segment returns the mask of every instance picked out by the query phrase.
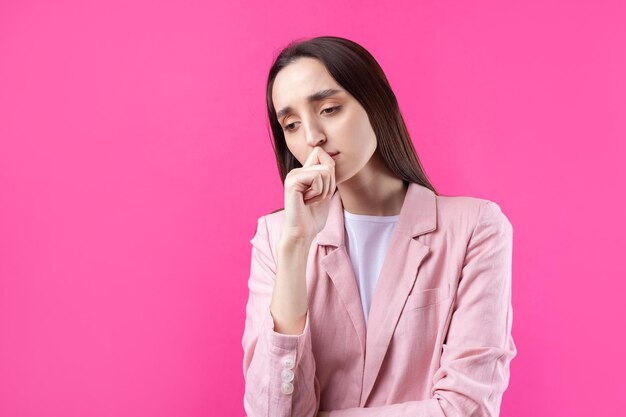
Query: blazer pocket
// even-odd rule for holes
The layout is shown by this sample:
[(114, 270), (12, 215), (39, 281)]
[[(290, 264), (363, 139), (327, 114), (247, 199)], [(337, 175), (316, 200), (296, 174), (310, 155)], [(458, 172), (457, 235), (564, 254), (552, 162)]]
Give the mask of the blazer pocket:
[(437, 304), (451, 297), (450, 290), (450, 283), (446, 283), (441, 286), (436, 288), (414, 290), (407, 298), (404, 310), (407, 311)]

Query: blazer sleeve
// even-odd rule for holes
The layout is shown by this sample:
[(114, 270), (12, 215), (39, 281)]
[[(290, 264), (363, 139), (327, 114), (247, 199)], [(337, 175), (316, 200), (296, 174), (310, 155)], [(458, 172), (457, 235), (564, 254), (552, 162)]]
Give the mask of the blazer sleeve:
[(276, 274), (276, 265), (271, 249), (266, 218), (263, 216), (258, 219), (256, 233), (251, 240), (252, 248), (250, 274), (248, 282), (249, 295), (246, 307), (246, 316), (242, 344), (244, 353), (243, 360), (243, 370), (245, 382), (244, 399), (244, 407), (247, 417), (285, 417), (290, 416), (315, 417), (318, 411), (320, 394), (319, 382), (315, 376), (316, 367), (312, 350), (308, 310), (303, 334), (297, 335), (280, 334), (274, 331), (274, 322), (270, 310), (270, 305)]
[(444, 341), (440, 366), (434, 375), (430, 399), (366, 408), (352, 408), (341, 410), (328, 410), (331, 417), (371, 417), (383, 415), (389, 417), (499, 417), (502, 396), (509, 383), (509, 366), (517, 351), (511, 334), (513, 314), (511, 300), (512, 266), (512, 226), (497, 203), (487, 200), (479, 208), (478, 220), (469, 241), (457, 290), (457, 295), (447, 335)]

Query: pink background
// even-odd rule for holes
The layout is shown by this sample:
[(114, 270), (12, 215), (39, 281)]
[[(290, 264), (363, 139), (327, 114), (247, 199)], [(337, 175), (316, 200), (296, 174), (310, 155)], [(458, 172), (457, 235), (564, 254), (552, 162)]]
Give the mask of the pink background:
[(622, 1), (405, 1), (386, 4), (330, 1), (303, 2), (57, 1), (2, 1), (0, 5), (0, 416), (243, 416), (242, 339), (252, 236), (258, 217), (282, 206), (283, 195), (266, 126), (264, 87), (272, 57), (291, 39), (331, 34), (351, 38), (370, 50), (387, 73), (427, 173), (440, 193), (481, 197), (497, 201), (514, 226), (513, 333), (519, 352), (511, 367), (511, 382), (503, 400), (501, 416), (618, 416), (625, 410), (623, 329), (626, 259), (624, 177), (626, 126), (626, 11)]

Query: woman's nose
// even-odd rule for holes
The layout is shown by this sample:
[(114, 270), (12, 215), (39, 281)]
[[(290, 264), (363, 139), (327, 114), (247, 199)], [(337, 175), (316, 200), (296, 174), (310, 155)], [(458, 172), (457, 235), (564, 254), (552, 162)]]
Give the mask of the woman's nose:
[(322, 142), (326, 140), (325, 134), (322, 132), (316, 124), (308, 124), (305, 128), (305, 134), (307, 143), (311, 146), (315, 146)]

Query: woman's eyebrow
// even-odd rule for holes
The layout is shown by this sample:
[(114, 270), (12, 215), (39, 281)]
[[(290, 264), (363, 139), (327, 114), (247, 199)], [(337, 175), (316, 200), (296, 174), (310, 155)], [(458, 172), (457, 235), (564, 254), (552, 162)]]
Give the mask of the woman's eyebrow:
[[(307, 101), (310, 103), (320, 101), (324, 99), (342, 92), (344, 91), (333, 88), (323, 90), (319, 91), (307, 97)], [(280, 110), (277, 114), (277, 118), (280, 119), (285, 115), (293, 110), (289, 105)]]

